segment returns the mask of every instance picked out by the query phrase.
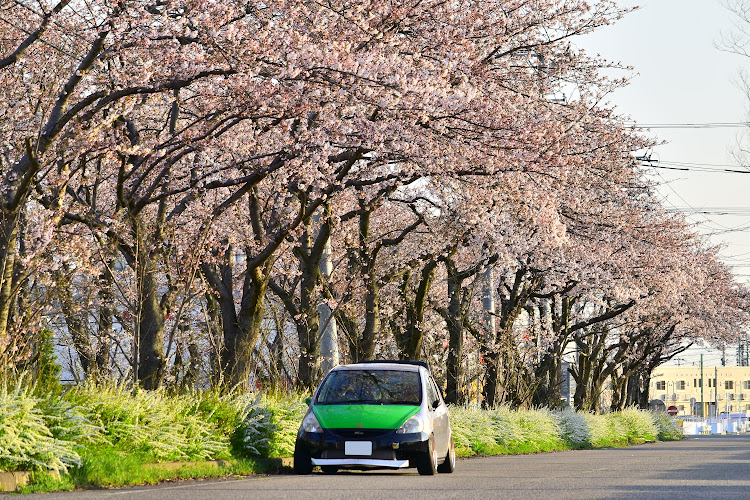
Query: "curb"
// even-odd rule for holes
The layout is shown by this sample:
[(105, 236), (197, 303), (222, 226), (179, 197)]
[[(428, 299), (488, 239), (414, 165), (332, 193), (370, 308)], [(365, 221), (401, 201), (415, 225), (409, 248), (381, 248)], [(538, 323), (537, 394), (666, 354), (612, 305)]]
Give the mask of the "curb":
[[(150, 469), (175, 470), (185, 467), (200, 466), (213, 468), (228, 467), (232, 465), (232, 461), (222, 460), (216, 460), (214, 461), (173, 462), (156, 463), (143, 466)], [(255, 459), (256, 462), (266, 467), (270, 473), (279, 473), (289, 471), (293, 469), (293, 457), (283, 457), (285, 458)]]
[[(14, 472), (0, 472), (0, 492), (14, 492), (19, 490), (19, 488), (28, 484), (33, 472), (29, 471), (16, 471)], [(59, 480), (61, 475), (56, 471), (49, 471), (45, 473)]]
[(148, 469), (173, 470), (177, 470), (184, 467), (202, 466), (212, 468), (228, 467), (232, 465), (231, 461), (223, 460), (215, 460), (213, 461), (202, 461), (180, 462), (167, 462), (148, 464), (143, 465), (143, 467)]
[[(30, 471), (16, 471), (12, 472), (0, 472), (0, 492), (16, 492), (23, 486), (27, 486), (33, 473)], [(199, 466), (212, 468), (229, 467), (232, 465), (232, 461), (222, 460), (216, 460), (212, 461), (172, 462), (157, 463), (144, 465), (144, 467), (152, 469), (169, 470), (177, 470), (181, 468), (188, 467)], [(290, 472), (293, 468), (293, 457), (285, 457), (283, 458), (261, 459), (255, 459), (258, 463), (264, 465), (267, 469), (267, 473), (283, 473)], [(59, 472), (55, 471), (45, 472), (59, 480), (60, 476)]]
[(268, 473), (282, 473), (289, 472), (293, 470), (293, 457), (284, 457), (282, 458), (256, 459), (257, 463), (263, 464), (268, 467)]

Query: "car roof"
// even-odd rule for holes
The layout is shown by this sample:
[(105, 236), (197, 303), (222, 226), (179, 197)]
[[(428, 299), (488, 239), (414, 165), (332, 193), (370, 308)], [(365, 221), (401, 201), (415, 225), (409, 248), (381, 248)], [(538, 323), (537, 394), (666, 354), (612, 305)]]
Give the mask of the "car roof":
[(361, 362), (361, 363), (342, 365), (337, 366), (333, 369), (334, 371), (343, 370), (390, 370), (401, 371), (418, 372), (421, 365), (407, 363), (389, 362)]

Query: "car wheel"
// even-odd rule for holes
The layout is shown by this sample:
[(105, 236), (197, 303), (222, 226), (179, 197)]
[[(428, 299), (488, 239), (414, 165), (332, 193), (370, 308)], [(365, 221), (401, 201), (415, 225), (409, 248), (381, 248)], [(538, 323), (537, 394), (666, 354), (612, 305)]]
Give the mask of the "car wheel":
[(420, 475), (434, 475), (437, 471), (437, 454), (434, 443), (434, 437), (430, 436), (428, 443), (428, 450), (417, 457), (417, 469)]
[(310, 454), (304, 446), (297, 442), (295, 446), (293, 468), (296, 473), (302, 475), (307, 475), (312, 473), (313, 466)]
[(441, 473), (452, 473), (455, 469), (456, 457), (454, 444), (452, 436), (451, 438), (449, 448), (446, 456), (444, 462), (437, 467), (437, 471)]
[(336, 474), (338, 471), (338, 466), (326, 465), (323, 466), (321, 466), (321, 468), (324, 474)]

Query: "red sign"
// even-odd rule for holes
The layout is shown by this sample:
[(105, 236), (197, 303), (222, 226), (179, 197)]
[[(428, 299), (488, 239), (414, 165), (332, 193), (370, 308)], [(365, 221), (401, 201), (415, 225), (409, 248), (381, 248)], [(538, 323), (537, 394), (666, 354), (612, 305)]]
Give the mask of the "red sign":
[(676, 416), (678, 413), (678, 408), (675, 406), (669, 406), (667, 409), (667, 411), (668, 415), (672, 416)]

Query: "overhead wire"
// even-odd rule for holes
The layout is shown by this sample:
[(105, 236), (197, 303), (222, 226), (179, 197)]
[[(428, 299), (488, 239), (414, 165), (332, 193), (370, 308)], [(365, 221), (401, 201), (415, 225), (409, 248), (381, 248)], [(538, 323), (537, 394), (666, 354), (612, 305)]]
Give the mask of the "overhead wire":
[(750, 122), (699, 122), (677, 123), (663, 123), (641, 124), (632, 122), (630, 123), (626, 123), (626, 126), (638, 129), (706, 129), (729, 128), (746, 128), (750, 127)]
[[(743, 224), (734, 228), (731, 228), (714, 221), (706, 216), (711, 214), (704, 210), (699, 210), (694, 207), (683, 198), (659, 172), (656, 173), (662, 180), (664, 185), (676, 195), (688, 208), (688, 209), (678, 207), (671, 202), (666, 196), (662, 196), (664, 203), (671, 205), (672, 209), (667, 208), (668, 211), (685, 213), (687, 217), (692, 219), (700, 226), (709, 229), (708, 237), (712, 237), (725, 234), (738, 232), (745, 230), (750, 229), (750, 224)], [(739, 262), (726, 262), (733, 269), (737, 269), (750, 267), (750, 264), (743, 265)], [(750, 276), (742, 273), (735, 273), (734, 275), (739, 278), (746, 278)], [(699, 215), (704, 220), (697, 220), (690, 215)], [(716, 229), (715, 225), (723, 226)], [(750, 215), (750, 208), (748, 208), (748, 215)]]

